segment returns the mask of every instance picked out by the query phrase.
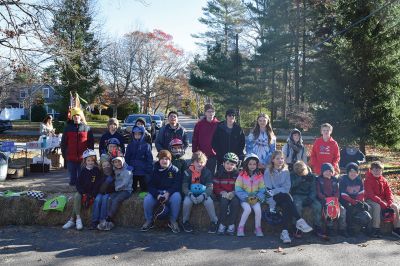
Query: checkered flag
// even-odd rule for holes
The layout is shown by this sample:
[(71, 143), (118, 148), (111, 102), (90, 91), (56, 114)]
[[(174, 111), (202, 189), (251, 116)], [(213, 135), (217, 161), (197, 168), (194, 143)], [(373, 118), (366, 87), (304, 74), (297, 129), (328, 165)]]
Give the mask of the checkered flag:
[(35, 198), (39, 200), (43, 200), (44, 198), (44, 193), (40, 191), (27, 191), (27, 196)]

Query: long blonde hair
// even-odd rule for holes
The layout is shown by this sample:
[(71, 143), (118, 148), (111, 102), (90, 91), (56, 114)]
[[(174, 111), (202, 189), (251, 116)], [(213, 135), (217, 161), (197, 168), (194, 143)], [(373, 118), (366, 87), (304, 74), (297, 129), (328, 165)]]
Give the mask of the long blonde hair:
[[(284, 157), (284, 155), (282, 151), (278, 150), (277, 150), (273, 152), (271, 156), (271, 161), (269, 166), (269, 170), (270, 174), (272, 174), (275, 167), (274, 166), (273, 160), (277, 157), (279, 156)], [(285, 162), (284, 161), (282, 168), (280, 169), (284, 169), (288, 167), (287, 166)]]

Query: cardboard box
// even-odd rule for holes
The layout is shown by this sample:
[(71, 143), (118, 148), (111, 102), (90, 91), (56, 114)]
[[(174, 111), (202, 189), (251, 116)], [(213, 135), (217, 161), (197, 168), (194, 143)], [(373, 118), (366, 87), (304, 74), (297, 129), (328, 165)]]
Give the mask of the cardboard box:
[(8, 172), (7, 170), (8, 178), (16, 179), (21, 178), (25, 176), (25, 168), (24, 166), (14, 165), (9, 165)]
[(55, 153), (51, 153), (47, 156), (51, 161), (51, 166), (55, 168), (62, 168), (64, 165), (64, 159), (61, 154)]

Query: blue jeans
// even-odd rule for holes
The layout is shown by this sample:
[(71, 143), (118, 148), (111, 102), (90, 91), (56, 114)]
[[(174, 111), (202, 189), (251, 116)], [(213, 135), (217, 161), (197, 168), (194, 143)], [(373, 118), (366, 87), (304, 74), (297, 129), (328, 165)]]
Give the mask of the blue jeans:
[(131, 196), (131, 192), (127, 191), (118, 191), (116, 192), (115, 192), (110, 195), (110, 202), (108, 207), (107, 216), (112, 219), (113, 219), (123, 201), (127, 199)]
[[(179, 214), (181, 201), (181, 196), (179, 192), (175, 192), (170, 196), (168, 201), (167, 203), (170, 209), (170, 221), (175, 222), (176, 222), (177, 219)], [(154, 198), (150, 193), (145, 196), (144, 203), (143, 202), (145, 218), (147, 222), (151, 222), (153, 219), (153, 211), (154, 207), (157, 203), (158, 202), (156, 198)]]
[(80, 173), (81, 167), (81, 162), (77, 162), (67, 161), (67, 167), (70, 177), (70, 181), (69, 183), (71, 186), (75, 186), (76, 184), (77, 179)]
[(95, 199), (92, 209), (92, 223), (98, 223), (106, 218), (107, 214), (107, 208), (108, 202), (110, 195), (108, 194), (98, 194)]

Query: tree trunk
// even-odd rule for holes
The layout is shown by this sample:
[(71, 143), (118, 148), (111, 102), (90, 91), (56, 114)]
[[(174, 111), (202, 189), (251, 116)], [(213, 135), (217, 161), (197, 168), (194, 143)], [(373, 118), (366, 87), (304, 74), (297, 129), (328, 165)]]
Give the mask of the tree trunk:
[(366, 155), (366, 142), (364, 138), (361, 138), (359, 142), (359, 148), (361, 152), (365, 155)]
[[(271, 121), (272, 123), (275, 119), (275, 68), (273, 65), (272, 69), (271, 86)], [(275, 57), (273, 60), (273, 64), (275, 64)]]
[(296, 11), (295, 40), (294, 46), (295, 50), (294, 60), (295, 68), (294, 78), (295, 80), (295, 101), (296, 105), (299, 105), (300, 99), (299, 79), (299, 30), (300, 12), (300, 8), (299, 1), (301, 0), (296, 0)]
[(113, 117), (116, 118), (117, 118), (117, 116), (118, 110), (117, 112), (118, 105), (115, 105), (111, 108), (113, 108)]
[(303, 30), (302, 37), (303, 35), (302, 42), (302, 71), (301, 84), (301, 88), (300, 97), (301, 103), (304, 103), (304, 92), (306, 85), (306, 37), (307, 39), (306, 32), (306, 2), (307, 1), (303, 0)]

